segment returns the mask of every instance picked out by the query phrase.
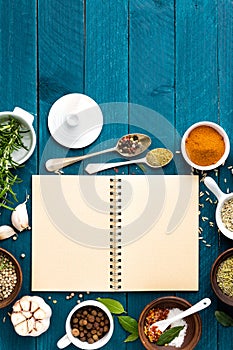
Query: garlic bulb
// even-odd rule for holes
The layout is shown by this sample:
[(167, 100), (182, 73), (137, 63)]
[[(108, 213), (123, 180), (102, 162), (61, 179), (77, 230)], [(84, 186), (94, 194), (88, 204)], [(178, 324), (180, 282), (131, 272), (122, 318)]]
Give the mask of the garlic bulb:
[(28, 214), (26, 204), (28, 197), (27, 197), (25, 201), (17, 206), (16, 207), (12, 213), (11, 218), (12, 223), (15, 228), (20, 232), (21, 232), (26, 229), (30, 229), (29, 222), (28, 224), (29, 219), (28, 218)]
[(50, 306), (40, 297), (36, 296), (30, 297), (32, 296), (24, 296), (14, 304), (13, 309), (11, 316), (11, 321), (13, 325), (16, 332), (17, 333), (22, 336), (38, 336), (44, 332), (49, 328), (50, 323), (50, 319), (52, 312)]
[(16, 233), (13, 228), (7, 225), (3, 225), (1, 226), (0, 227), (0, 240), (3, 240), (8, 238), (16, 234)]

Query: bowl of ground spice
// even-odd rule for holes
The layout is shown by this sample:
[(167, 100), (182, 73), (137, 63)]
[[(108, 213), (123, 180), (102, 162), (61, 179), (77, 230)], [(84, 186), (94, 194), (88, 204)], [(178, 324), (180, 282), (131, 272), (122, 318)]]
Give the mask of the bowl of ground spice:
[(223, 302), (228, 305), (233, 306), (233, 248), (230, 248), (219, 255), (212, 265), (210, 277), (212, 288), (217, 297)]
[(181, 148), (182, 154), (187, 163), (194, 168), (205, 171), (214, 169), (223, 164), (227, 158), (229, 154), (230, 150), (230, 144), (228, 136), (225, 131), (222, 127), (215, 123), (206, 121), (202, 121), (194, 124), (184, 133), (181, 143)]
[(7, 306), (12, 303), (17, 296), (21, 288), (22, 284), (22, 273), (20, 265), (16, 259), (11, 253), (4, 249), (0, 247), (0, 308), (3, 308)]
[[(187, 350), (194, 349), (201, 337), (202, 327), (201, 319), (198, 313), (193, 314), (172, 324), (168, 330), (170, 334), (164, 334), (167, 330), (162, 333), (158, 332), (153, 327), (150, 327), (154, 322), (170, 318), (176, 315), (192, 306), (188, 301), (182, 298), (174, 296), (166, 296), (154, 300), (147, 305), (145, 307), (141, 313), (139, 318), (138, 325), (139, 337), (144, 347), (148, 350), (174, 350), (178, 349)], [(166, 342), (161, 341), (161, 335)], [(176, 333), (179, 328), (181, 329), (178, 334)], [(177, 335), (174, 338), (172, 333)], [(167, 343), (166, 340), (166, 335), (167, 337)]]

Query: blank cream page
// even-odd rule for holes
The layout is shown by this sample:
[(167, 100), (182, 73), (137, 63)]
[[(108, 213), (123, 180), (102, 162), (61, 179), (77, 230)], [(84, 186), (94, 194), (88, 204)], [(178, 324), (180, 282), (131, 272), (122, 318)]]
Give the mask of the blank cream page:
[(42, 175), (32, 177), (32, 290), (41, 291), (71, 291), (76, 290), (99, 291), (108, 290), (110, 283), (109, 267), (110, 263), (109, 248), (109, 177), (73, 176)]
[(198, 290), (199, 257), (198, 222), (199, 185), (197, 176), (182, 175), (152, 176), (128, 176), (122, 179), (122, 213), (121, 218), (122, 222), (121, 237), (122, 241), (121, 250), (121, 284), (122, 290), (143, 290), (156, 290), (160, 291), (167, 290), (177, 291)]

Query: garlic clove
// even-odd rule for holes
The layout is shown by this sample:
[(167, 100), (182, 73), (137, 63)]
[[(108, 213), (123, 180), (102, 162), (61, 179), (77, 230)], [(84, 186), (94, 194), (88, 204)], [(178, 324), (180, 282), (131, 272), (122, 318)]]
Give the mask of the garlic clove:
[(14, 304), (13, 309), (13, 311), (16, 312), (20, 312), (22, 310), (21, 307), (20, 301), (19, 300)]
[(44, 325), (42, 321), (36, 320), (34, 328), (36, 332), (40, 332), (44, 330)]
[(30, 333), (34, 330), (35, 326), (35, 321), (34, 317), (31, 317), (31, 318), (27, 320), (28, 333), (29, 332)]
[(8, 238), (16, 234), (16, 233), (13, 228), (7, 225), (3, 225), (1, 226), (0, 227), (0, 240), (3, 240)]
[(30, 310), (30, 306), (31, 302), (30, 303), (30, 298), (29, 296), (25, 296), (21, 298), (20, 301), (21, 309), (24, 311), (28, 311)]
[(17, 333), (22, 336), (26, 336), (28, 333), (28, 325), (26, 320), (14, 326), (15, 328), (16, 333)]
[(26, 205), (27, 199), (26, 200), (26, 201), (22, 203), (17, 206), (16, 207), (12, 213), (11, 217), (12, 225), (20, 232), (21, 232), (26, 229), (30, 229), (29, 222), (28, 224), (29, 219), (28, 218), (28, 214)]
[(11, 315), (11, 321), (14, 326), (26, 320), (26, 317), (20, 312), (13, 312)]
[(39, 309), (34, 312), (34, 316), (36, 320), (43, 320), (46, 316), (46, 314), (41, 308)]
[(38, 308), (39, 310), (39, 306), (35, 301), (31, 300), (31, 306), (30, 310), (33, 314)]

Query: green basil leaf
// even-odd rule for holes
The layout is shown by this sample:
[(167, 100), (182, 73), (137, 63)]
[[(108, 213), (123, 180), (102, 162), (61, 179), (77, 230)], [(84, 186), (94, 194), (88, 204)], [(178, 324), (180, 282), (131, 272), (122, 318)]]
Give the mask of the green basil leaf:
[(218, 322), (222, 325), (226, 327), (228, 327), (233, 326), (233, 318), (224, 312), (222, 311), (215, 311), (215, 316)]
[(134, 333), (130, 334), (124, 341), (125, 342), (132, 342), (138, 339), (139, 335)]
[(157, 342), (155, 344), (163, 346), (161, 345), (169, 344), (172, 340), (178, 336), (180, 332), (184, 327), (185, 326), (175, 326), (177, 327), (173, 327), (162, 333)]
[(96, 299), (106, 306), (112, 314), (121, 314), (125, 312), (123, 305), (118, 301), (110, 298), (100, 298), (100, 297)]
[(133, 318), (129, 316), (118, 316), (118, 318), (119, 322), (123, 329), (130, 333), (134, 334), (138, 334), (138, 325), (137, 321)]

